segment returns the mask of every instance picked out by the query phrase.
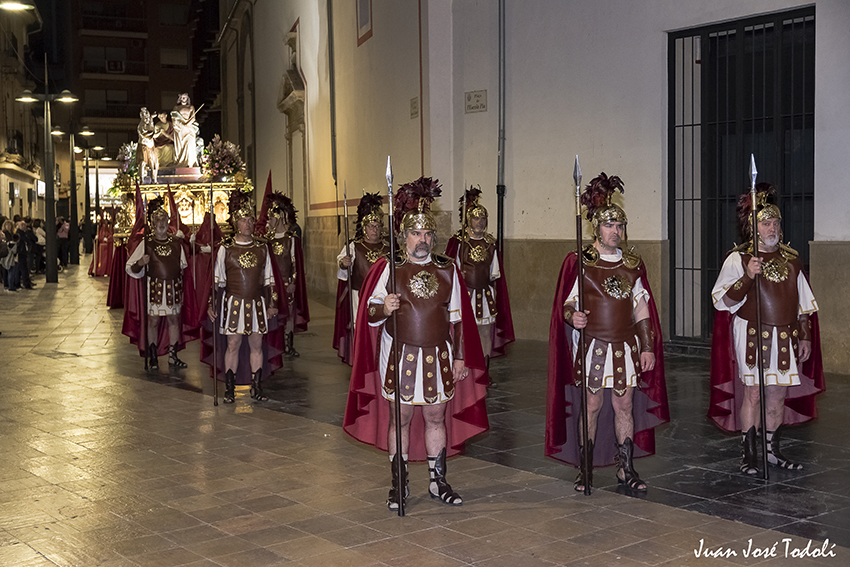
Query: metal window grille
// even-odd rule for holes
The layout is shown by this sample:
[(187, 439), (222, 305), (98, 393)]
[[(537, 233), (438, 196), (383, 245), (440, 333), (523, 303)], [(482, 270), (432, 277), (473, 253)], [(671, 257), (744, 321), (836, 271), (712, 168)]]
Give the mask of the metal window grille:
[(738, 196), (748, 189), (749, 154), (755, 155), (760, 180), (776, 184), (779, 193), (777, 201), (783, 216), (784, 239), (799, 251), (804, 265), (808, 266), (808, 242), (813, 238), (814, 166), (814, 7), (669, 34), (668, 56), (669, 98), (669, 230), (671, 245), (671, 340), (679, 342), (705, 343), (711, 335), (713, 313), (710, 292), (727, 253), (741, 240), (737, 233), (735, 208)]

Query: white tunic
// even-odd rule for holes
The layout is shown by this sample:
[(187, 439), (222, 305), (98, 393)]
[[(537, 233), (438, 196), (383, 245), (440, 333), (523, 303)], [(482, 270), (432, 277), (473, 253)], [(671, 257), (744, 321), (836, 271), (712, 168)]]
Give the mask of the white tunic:
[[(162, 298), (160, 304), (151, 304), (150, 299), (150, 286), (145, 284), (145, 291), (146, 301), (148, 305), (148, 314), (154, 316), (160, 316), (175, 315), (180, 313), (182, 307), (182, 303), (173, 302), (171, 306), (167, 305), (167, 298), (165, 293), (162, 294)], [(132, 268), (143, 256), (145, 252), (145, 241), (143, 240), (137, 246), (126, 262), (125, 267), (126, 273), (135, 279), (142, 279), (146, 274), (147, 266), (143, 266), (139, 272), (134, 272)], [(180, 248), (180, 267), (181, 271), (187, 267), (188, 263), (182, 245)]]

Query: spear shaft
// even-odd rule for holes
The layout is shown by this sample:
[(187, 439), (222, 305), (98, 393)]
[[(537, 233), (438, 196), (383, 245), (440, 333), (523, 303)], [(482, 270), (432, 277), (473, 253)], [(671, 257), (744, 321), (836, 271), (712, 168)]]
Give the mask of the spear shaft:
[[(391, 353), (392, 359), (391, 368), (395, 393), (394, 398), (395, 431), (396, 445), (396, 460), (398, 484), (397, 490), (398, 506), (398, 516), (405, 516), (404, 501), (406, 489), (406, 474), (402, 448), (401, 421), (401, 405), (398, 375), (399, 361), (397, 339), (397, 311), (393, 311), (390, 320), (391, 336), (393, 337)], [(395, 266), (396, 248), (394, 218), (393, 179), (390, 158), (388, 155), (386, 177), (388, 188), (390, 239), (389, 264), (389, 280), (388, 291), (391, 295), (396, 293)]]
[[(590, 481), (591, 469), (589, 455), (589, 433), (587, 403), (588, 405), (586, 370), (586, 355), (585, 328), (580, 328), (579, 332), (578, 359), (578, 373), (581, 378), (581, 398), (582, 402), (581, 413), (581, 434), (582, 438), (581, 455), (582, 474), (584, 481), (584, 495), (591, 495)], [(574, 171), (576, 214), (576, 242), (578, 294), (577, 303), (577, 311), (584, 313), (584, 273), (582, 253), (583, 244), (582, 239), (581, 186), (581, 172), (577, 154), (576, 156)]]
[[(764, 366), (763, 353), (764, 353), (761, 316), (761, 281), (760, 274), (755, 274), (755, 287), (757, 354), (757, 363), (759, 383), (759, 407), (761, 427), (762, 455), (762, 461), (763, 479), (767, 480), (769, 476), (768, 472), (766, 426), (766, 402), (765, 398), (766, 390), (764, 382)], [(758, 229), (756, 184), (757, 172), (753, 154), (751, 154), (750, 172), (751, 186), (750, 190), (752, 207), (751, 214), (752, 242), (753, 258), (759, 257), (758, 243), (759, 239)]]
[(210, 182), (209, 198), (210, 230), (211, 262), (211, 296), (213, 308), (215, 315), (213, 322), (213, 363), (212, 367), (213, 373), (213, 380), (214, 406), (218, 406), (217, 391), (217, 347), (218, 319), (221, 313), (215, 310), (216, 300), (216, 292), (215, 271), (217, 259), (214, 237), (214, 228), (215, 222), (213, 198), (213, 183)]
[(353, 285), (352, 283), (353, 269), (352, 263), (353, 259), (349, 246), (353, 246), (349, 238), (348, 208), (347, 205), (347, 183), (344, 183), (344, 213), (345, 221), (344, 223), (346, 256), (349, 258), (350, 262), (346, 269), (347, 273), (347, 290), (349, 302), (349, 312), (350, 322), (349, 326), (350, 334), (350, 339), (348, 345), (348, 350), (351, 354), (352, 361), (353, 359), (354, 328), (355, 320), (355, 315), (353, 297)]

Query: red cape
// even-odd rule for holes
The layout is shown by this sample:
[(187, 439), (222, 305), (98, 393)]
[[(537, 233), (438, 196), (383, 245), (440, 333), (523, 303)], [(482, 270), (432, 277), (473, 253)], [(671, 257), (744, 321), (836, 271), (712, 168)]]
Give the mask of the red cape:
[[(564, 261), (558, 281), (550, 324), (545, 455), (579, 467), (580, 460), (578, 423), (581, 412), (581, 390), (573, 384), (571, 327), (563, 320), (563, 305), (576, 280), (577, 272), (576, 254), (572, 251)], [(647, 280), (645, 267), (642, 262), (638, 269), (641, 282), (650, 295), (649, 305), (650, 321), (655, 334), (653, 348), (656, 359), (655, 369), (640, 374), (639, 387), (635, 390), (633, 402), (635, 458), (655, 454), (654, 427), (669, 421), (669, 412), (664, 371), (663, 341), (655, 302)], [(604, 389), (605, 400), (599, 416), (594, 451), (594, 466), (604, 466), (614, 464), (617, 452), (615, 431), (613, 425), (613, 411), (610, 401), (611, 389)]]
[(107, 305), (112, 309), (123, 308), (126, 285), (126, 279), (130, 277), (126, 273), (125, 268), (127, 257), (127, 247), (126, 243), (122, 243), (114, 248), (109, 274), (109, 282), (107, 300)]
[(91, 262), (88, 273), (91, 276), (99, 277), (108, 275), (112, 264), (113, 246), (113, 231), (108, 222), (102, 221), (97, 230), (97, 237)]
[[(496, 307), (497, 311), (496, 320), (491, 334), (492, 340), (492, 358), (505, 355), (507, 345), (515, 341), (515, 337), (508, 291), (506, 281), (504, 263), (502, 254), (497, 249), (501, 277), (494, 281)], [(449, 241), (446, 248), (446, 255), (455, 259), (460, 242), (454, 235)]]
[(338, 280), (338, 285), (335, 304), (335, 316), (332, 347), (336, 349), (339, 357), (345, 364), (352, 365), (354, 358), (354, 354), (350, 331), (351, 316), (350, 297), (348, 291), (348, 281)]
[[(356, 439), (386, 452), (391, 403), (383, 398), (378, 359), (380, 352), (380, 339), (383, 326), (373, 327), (368, 324), (367, 301), (361, 301), (357, 313), (354, 362), (343, 424), (344, 431)], [(470, 371), (467, 378), (456, 383), (454, 398), (447, 403), (446, 420), (447, 445), (446, 449), (448, 457), (460, 453), (466, 440), (489, 429), (485, 399), (487, 388), (489, 382), (479, 341), (474, 317), (469, 302), (463, 301), (462, 318), (464, 338), (464, 361)], [(423, 461), (427, 459), (424, 441), (424, 421), (420, 411), (415, 411), (410, 428), (409, 458), (413, 461)], [(381, 258), (373, 264), (361, 288), (361, 297), (367, 298), (371, 296), (387, 262), (386, 258)], [(458, 279), (466, 298), (466, 287), (458, 271)]]
[[(744, 386), (739, 378), (736, 357), (734, 352), (732, 324), (735, 315), (727, 311), (716, 311), (713, 329), (711, 357), (710, 392), (710, 403), (707, 416), (718, 426), (728, 432), (741, 432), (739, 415), (744, 393)], [(818, 318), (817, 313), (810, 314), (812, 341), (812, 351), (808, 360), (798, 367), (801, 385), (788, 387), (783, 420), (783, 424), (797, 424), (812, 420), (817, 416), (816, 395), (826, 390), (824, 377)]]
[[(307, 331), (310, 319), (306, 287), (306, 278), (301, 239), (293, 235), (292, 240), (294, 244), (295, 258), (294, 269), (296, 273), (294, 295), (294, 332), (298, 333)], [(275, 280), (275, 288), (281, 303), (287, 295), (286, 287), (281, 276), (277, 262), (271, 261)], [(277, 317), (277, 323), (283, 330), (289, 316), (289, 310), (284, 308), (279, 310)], [(272, 252), (269, 247), (268, 253), (271, 257)], [(260, 238), (255, 231), (255, 237)]]
[[(206, 212), (203, 221), (195, 235), (194, 245), (190, 247), (191, 255), (187, 256), (189, 264), (187, 270), (191, 275), (194, 281), (194, 288), (190, 290), (184, 290), (187, 295), (192, 294), (192, 301), (184, 303), (184, 310), (188, 309), (187, 316), (190, 323), (194, 326), (201, 326), (207, 317), (207, 302), (211, 289), (213, 278), (212, 270), (217, 247), (224, 236), (216, 222), (212, 228), (214, 233), (210, 234), (210, 213)], [(210, 246), (213, 250), (209, 253), (204, 253), (199, 249), (203, 246)]]

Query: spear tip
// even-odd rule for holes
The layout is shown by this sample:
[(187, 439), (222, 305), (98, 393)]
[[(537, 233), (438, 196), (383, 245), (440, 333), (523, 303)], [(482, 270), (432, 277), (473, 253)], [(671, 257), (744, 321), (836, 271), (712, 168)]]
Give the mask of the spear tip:
[(755, 160), (753, 154), (751, 154), (751, 160), (749, 169), (749, 173), (752, 183), (752, 185), (754, 188), (758, 172), (756, 166)]
[(581, 182), (582, 176), (578, 155), (576, 155), (575, 160), (573, 176), (576, 186), (580, 186)]

